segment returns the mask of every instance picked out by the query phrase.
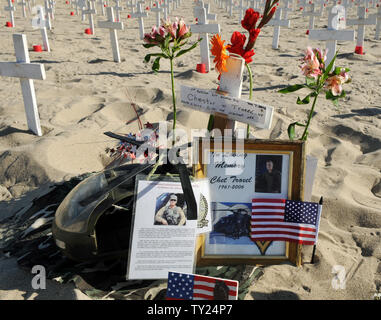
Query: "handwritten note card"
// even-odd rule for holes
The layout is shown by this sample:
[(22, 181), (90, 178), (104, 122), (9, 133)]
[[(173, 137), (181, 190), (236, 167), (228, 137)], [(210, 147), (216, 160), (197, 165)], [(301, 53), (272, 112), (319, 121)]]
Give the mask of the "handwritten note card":
[(181, 86), (181, 101), (183, 105), (191, 108), (197, 110), (212, 114), (219, 113), (225, 114), (230, 119), (246, 123), (259, 128), (263, 128), (267, 129), (270, 128), (273, 114), (273, 107), (260, 104), (250, 101), (236, 98), (219, 94), (214, 90), (207, 90), (185, 86)]

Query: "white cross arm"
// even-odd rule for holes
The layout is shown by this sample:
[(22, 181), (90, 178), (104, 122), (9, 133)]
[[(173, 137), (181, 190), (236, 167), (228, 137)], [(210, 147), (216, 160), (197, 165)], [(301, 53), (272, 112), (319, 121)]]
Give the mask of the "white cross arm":
[(347, 26), (356, 25), (373, 25), (377, 23), (377, 18), (375, 15), (371, 15), (366, 19), (347, 19), (346, 24)]
[(193, 33), (210, 33), (215, 34), (220, 32), (220, 25), (218, 24), (209, 24), (201, 25), (203, 24), (198, 25), (192, 25), (190, 26), (192, 34)]
[(158, 8), (159, 7), (155, 7), (150, 10), (153, 12), (161, 12), (159, 13), (164, 12), (164, 9), (162, 7)]
[(124, 30), (124, 27), (123, 22), (118, 22), (102, 21), (98, 21), (98, 27), (101, 28), (111, 29), (120, 30)]
[(91, 14), (96, 14), (97, 13), (96, 9), (91, 9), (87, 10), (84, 10), (82, 13), (86, 15)]
[(311, 40), (332, 41), (336, 40), (339, 41), (354, 41), (355, 37), (355, 33), (354, 30), (310, 30), (309, 33), (309, 37)]
[(311, 12), (306, 11), (308, 12), (304, 12), (303, 11), (302, 16), (311, 16), (318, 17), (322, 15), (322, 12), (321, 11)]
[(148, 13), (146, 12), (142, 12), (144, 13), (131, 13), (131, 18), (143, 18), (148, 17)]
[(33, 63), (29, 63), (7, 62), (0, 62), (0, 76), (12, 77), (32, 79), (39, 80), (45, 80), (46, 76), (44, 66), (43, 64)]
[(272, 26), (277, 26), (290, 28), (290, 20), (270, 20), (267, 25)]
[(212, 21), (216, 21), (217, 19), (217, 14), (207, 14), (207, 19)]

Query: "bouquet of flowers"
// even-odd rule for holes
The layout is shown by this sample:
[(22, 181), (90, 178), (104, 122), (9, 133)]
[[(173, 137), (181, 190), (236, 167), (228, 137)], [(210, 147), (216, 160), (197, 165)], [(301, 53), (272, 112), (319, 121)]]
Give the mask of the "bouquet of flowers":
[[(249, 75), (250, 86), (249, 93), (249, 99), (252, 99), (253, 84), (252, 77), (252, 72), (249, 64), (253, 61), (254, 51), (254, 46), (261, 30), (272, 18), (276, 10), (279, 0), (266, 0), (266, 3), (263, 15), (251, 8), (246, 10), (244, 18), (241, 22), (242, 27), (248, 32), (249, 37), (247, 39), (246, 35), (238, 31), (233, 32), (230, 43), (225, 45), (225, 41), (221, 39), (220, 35), (218, 34), (212, 37), (211, 42), (212, 47), (211, 52), (214, 57), (215, 68), (218, 73), (226, 72), (226, 61), (230, 54), (235, 54), (240, 56), (245, 60), (245, 64)], [(249, 124), (247, 127), (247, 138), (249, 135)], [(259, 23), (256, 23), (261, 19)]]

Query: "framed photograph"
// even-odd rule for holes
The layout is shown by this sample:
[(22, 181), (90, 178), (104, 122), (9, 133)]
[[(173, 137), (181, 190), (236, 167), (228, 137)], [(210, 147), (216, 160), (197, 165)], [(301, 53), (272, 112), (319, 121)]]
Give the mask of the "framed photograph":
[(212, 216), (212, 232), (198, 236), (196, 249), (197, 253), (197, 266), (231, 264), (275, 264), (285, 262), (290, 262), (299, 266), (301, 262), (301, 245), (283, 241), (255, 241), (251, 239), (250, 234), (252, 207), (252, 199), (280, 199), (303, 200), (305, 161), (304, 142), (300, 141), (245, 140), (238, 143), (236, 140), (211, 139), (198, 138), (195, 142), (198, 151), (196, 155), (197, 162), (194, 166), (194, 173), (197, 178), (207, 178), (210, 186), (210, 204)]

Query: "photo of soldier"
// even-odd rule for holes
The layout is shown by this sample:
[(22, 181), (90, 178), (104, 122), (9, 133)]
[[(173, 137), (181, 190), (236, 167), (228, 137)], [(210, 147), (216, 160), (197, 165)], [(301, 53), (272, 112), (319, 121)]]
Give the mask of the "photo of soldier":
[(255, 188), (255, 192), (260, 193), (281, 193), (282, 177), (282, 155), (257, 155), (256, 160), (256, 165)]
[(186, 224), (186, 214), (184, 213), (184, 209), (186, 210), (185, 202), (182, 195), (166, 193), (161, 195), (157, 199), (156, 204), (155, 225), (174, 225), (181, 226)]

